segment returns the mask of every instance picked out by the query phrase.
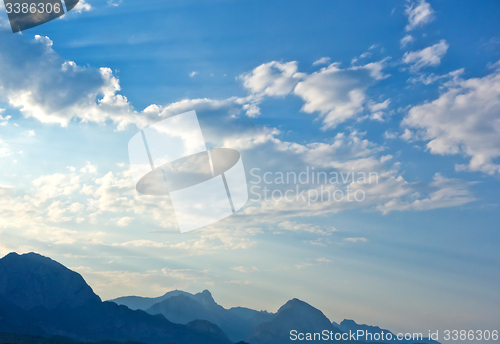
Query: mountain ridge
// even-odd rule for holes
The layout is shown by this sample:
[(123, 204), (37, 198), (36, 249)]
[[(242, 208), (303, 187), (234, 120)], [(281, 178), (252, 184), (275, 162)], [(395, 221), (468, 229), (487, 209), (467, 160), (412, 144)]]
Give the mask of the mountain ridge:
[[(102, 301), (80, 275), (49, 258), (35, 253), (23, 254), (11, 253), (0, 259), (0, 335), (20, 338), (18, 343), (39, 344), (49, 344), (48, 338), (55, 338), (62, 343), (77, 343), (107, 341), (111, 344), (127, 341), (144, 344), (231, 344), (235, 342), (242, 344), (283, 344), (291, 342), (290, 330), (305, 333), (343, 333), (355, 328), (390, 332), (377, 326), (359, 325), (352, 320), (345, 320), (339, 324), (332, 322), (318, 309), (296, 298), (289, 300), (274, 313), (241, 307), (225, 308), (218, 304), (208, 290), (193, 294), (178, 290), (173, 291), (156, 298), (126, 297), (115, 299), (124, 303), (131, 302), (142, 307), (152, 304), (147, 310), (133, 310), (124, 304), (120, 305), (113, 301)], [(415, 341), (415, 343), (438, 343), (433, 341)], [(336, 340), (342, 343), (350, 343), (355, 341)], [(184, 323), (175, 323), (168, 318), (174, 319)]]

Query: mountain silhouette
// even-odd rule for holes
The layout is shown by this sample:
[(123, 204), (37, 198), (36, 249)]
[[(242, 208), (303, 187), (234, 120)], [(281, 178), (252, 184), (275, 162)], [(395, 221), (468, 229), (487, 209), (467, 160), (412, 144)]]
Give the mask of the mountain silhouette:
[[(102, 302), (82, 276), (51, 259), (34, 253), (22, 254), (11, 253), (0, 259), (0, 343), (25, 344), (81, 344), (89, 342), (103, 344), (229, 344), (236, 342), (240, 344), (281, 344), (295, 342), (290, 339), (290, 331), (294, 330), (298, 333), (324, 333), (341, 334), (345, 332), (362, 330), (371, 333), (391, 332), (375, 326), (360, 325), (352, 320), (344, 320), (339, 324), (330, 322), (321, 311), (298, 299), (292, 299), (280, 308), (276, 314), (239, 307), (227, 309), (216, 303), (208, 289), (196, 294), (175, 290), (157, 298), (144, 298), (132, 296), (115, 299), (111, 302)], [(390, 341), (396, 343), (439, 343), (425, 339), (421, 341)], [(341, 343), (353, 343), (356, 341), (334, 340)]]
[[(334, 334), (342, 331), (333, 325), (321, 311), (302, 301), (297, 299), (292, 299), (279, 309), (276, 316), (272, 321), (262, 323), (255, 328), (247, 337), (244, 341), (254, 344), (281, 344), (286, 343), (288, 344), (293, 342), (290, 338), (290, 331), (295, 330), (300, 333), (320, 333), (325, 330), (332, 331)], [(335, 341), (337, 342), (348, 343), (348, 341)]]
[(151, 315), (143, 311), (135, 311), (111, 302), (102, 302), (79, 274), (48, 258), (32, 253), (21, 255), (11, 253), (0, 260), (0, 332), (4, 332), (46, 337), (61, 336), (82, 342), (93, 342), (107, 340), (122, 341), (132, 341), (150, 344), (170, 343), (183, 344), (230, 344), (231, 342), (219, 327), (206, 321), (195, 320), (186, 324), (174, 324), (161, 315)]
[[(59, 336), (46, 337), (38, 336), (26, 335), (11, 333), (0, 333), (0, 343), (3, 344), (88, 344), (90, 343), (77, 342), (68, 338)], [(120, 342), (107, 340), (91, 343), (94, 344), (144, 344), (139, 342), (133, 342), (129, 341), (125, 342)]]
[(73, 307), (82, 306), (90, 302), (101, 302), (101, 300), (86, 283), (83, 278), (79, 274), (68, 269), (62, 265), (50, 259), (34, 253), (30, 253), (20, 256), (15, 253), (10, 253), (1, 260), (0, 267), (0, 295), (8, 295), (9, 301), (21, 308), (25, 310), (30, 310), (36, 307), (43, 307), (49, 310), (56, 309), (64, 306)]
[[(265, 321), (271, 321), (274, 315), (264, 311), (257, 311), (241, 307), (226, 309), (215, 302), (211, 294), (208, 290), (196, 294), (192, 294), (176, 290), (157, 298), (123, 297), (112, 301), (120, 304), (144, 309), (148, 314), (161, 314), (167, 319), (175, 323), (186, 324), (196, 319), (208, 320), (218, 326), (228, 335), (229, 339), (236, 342), (245, 338), (256, 326)], [(160, 301), (147, 308), (141, 308), (149, 305), (154, 301)]]
[[(440, 344), (436, 341), (425, 338), (421, 340), (397, 340), (396, 334), (386, 329), (382, 329), (377, 326), (373, 326), (362, 324), (358, 324), (353, 320), (345, 319), (339, 324), (333, 321), (333, 325), (343, 331), (349, 333), (350, 331), (355, 332), (361, 330), (367, 333), (376, 334), (376, 333), (380, 334), (383, 332), (385, 336), (389, 333), (391, 333), (394, 339), (389, 342), (393, 343), (410, 343), (412, 344), (417, 343)], [(372, 340), (373, 343), (382, 342), (383, 341)]]

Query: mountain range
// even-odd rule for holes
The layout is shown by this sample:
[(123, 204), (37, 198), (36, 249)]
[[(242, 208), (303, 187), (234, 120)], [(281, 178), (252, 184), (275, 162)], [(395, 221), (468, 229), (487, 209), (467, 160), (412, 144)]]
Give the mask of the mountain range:
[[(103, 302), (79, 274), (51, 259), (34, 253), (22, 254), (11, 253), (0, 259), (0, 343), (33, 344), (81, 344), (91, 342), (103, 344), (200, 344), (278, 344), (291, 343), (290, 334), (291, 329), (304, 333), (320, 333), (325, 330), (333, 334), (358, 330), (383, 331), (379, 328), (356, 324), (353, 320), (345, 320), (339, 324), (330, 322), (321, 311), (298, 299), (291, 299), (275, 313), (240, 307), (227, 309), (216, 303), (208, 289), (196, 294), (175, 290), (156, 298), (129, 296)], [(354, 341), (335, 341), (348, 344)], [(390, 343), (409, 343), (394, 341)]]
[(91, 342), (107, 340), (122, 341), (133, 341), (151, 344), (163, 344), (167, 343), (186, 344), (198, 343), (209, 344), (228, 344), (232, 343), (216, 325), (203, 320), (195, 320), (185, 325), (172, 323), (159, 314), (155, 316), (139, 310), (134, 311), (125, 306), (120, 306), (112, 302), (102, 302), (80, 275), (50, 259), (34, 253), (22, 255), (11, 253), (0, 260), (0, 332), (46, 337), (61, 336), (80, 342)]
[(255, 327), (264, 322), (271, 321), (276, 315), (263, 311), (256, 311), (248, 308), (238, 307), (226, 309), (216, 303), (208, 289), (196, 294), (191, 294), (186, 292), (175, 290), (157, 298), (143, 298), (135, 296), (117, 298), (119, 299), (109, 300), (120, 305), (124, 305), (132, 309), (138, 309), (143, 310), (152, 315), (161, 314), (174, 323), (186, 324), (196, 319), (200, 319), (209, 321), (220, 327), (228, 336), (234, 342), (245, 339)]

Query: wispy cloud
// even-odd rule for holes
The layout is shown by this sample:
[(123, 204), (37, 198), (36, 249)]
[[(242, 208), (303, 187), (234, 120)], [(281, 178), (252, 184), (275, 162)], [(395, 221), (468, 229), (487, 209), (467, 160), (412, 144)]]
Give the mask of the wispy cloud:
[(313, 66), (329, 64), (331, 59), (329, 58), (331, 57), (323, 57), (319, 59), (314, 62), (313, 61)]
[(401, 48), (404, 48), (409, 44), (415, 41), (414, 37), (412, 35), (408, 34), (400, 40), (400, 44)]
[(426, 24), (430, 22), (434, 19), (434, 11), (431, 7), (429, 3), (428, 4), (425, 0), (421, 0), (417, 2), (412, 2), (406, 6), (406, 10), (405, 12), (408, 17), (408, 23), (404, 30), (408, 31), (413, 30), (418, 27), (424, 26)]
[(403, 63), (411, 65), (410, 70), (414, 72), (418, 71), (424, 67), (433, 66), (437, 66), (441, 63), (441, 59), (443, 58), (447, 51), (449, 46), (444, 39), (440, 41), (440, 42), (431, 46), (418, 51), (406, 52), (402, 59)]

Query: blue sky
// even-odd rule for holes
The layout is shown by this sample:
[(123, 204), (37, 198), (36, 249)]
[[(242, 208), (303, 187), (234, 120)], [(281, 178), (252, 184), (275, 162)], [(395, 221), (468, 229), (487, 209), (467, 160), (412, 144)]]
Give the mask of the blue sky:
[[(347, 2), (231, 1), (88, 1), (62, 18), (15, 35), (10, 32), (5, 12), (0, 10), (0, 165), (0, 253), (35, 251), (51, 257), (81, 273), (103, 299), (132, 294), (154, 296), (176, 288), (194, 292), (209, 288), (219, 303), (227, 307), (239, 305), (272, 311), (295, 296), (321, 309), (333, 322), (348, 318), (397, 330), (490, 329), (498, 324), (499, 277), (498, 193), (500, 189), (500, 35), (498, 2), (352, 1)], [(205, 139), (213, 146), (230, 147), (241, 151), (250, 187), (256, 184), (249, 171), (257, 167), (262, 172), (301, 172), (313, 167), (325, 172), (377, 172), (379, 183), (358, 186), (366, 195), (364, 202), (315, 202), (312, 206), (299, 202), (249, 202), (241, 212), (202, 231), (179, 235), (168, 197), (137, 196), (128, 171), (127, 141), (141, 128), (166, 117), (196, 109)], [(280, 191), (289, 186), (271, 185)]]

